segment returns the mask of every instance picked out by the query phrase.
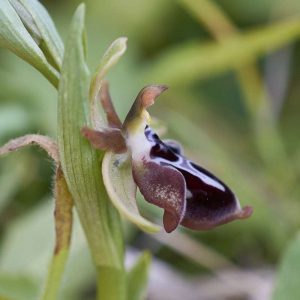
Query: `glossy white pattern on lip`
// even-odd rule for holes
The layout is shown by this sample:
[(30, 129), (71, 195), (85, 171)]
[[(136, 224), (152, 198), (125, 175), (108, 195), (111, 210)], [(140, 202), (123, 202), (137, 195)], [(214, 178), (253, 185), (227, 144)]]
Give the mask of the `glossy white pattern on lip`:
[[(179, 154), (178, 154), (171, 150), (173, 152), (177, 159), (177, 161), (171, 161), (171, 162), (167, 159), (160, 157), (151, 158), (155, 161), (160, 164), (169, 164), (179, 169), (181, 169), (195, 176), (201, 180), (206, 184), (225, 192), (226, 189), (225, 189), (224, 185), (212, 177), (209, 176), (192, 166), (192, 165), (188, 159), (187, 159), (183, 156)], [(155, 132), (148, 126), (147, 126), (145, 130), (145, 134), (147, 133), (149, 138), (150, 137), (151, 137), (153, 145), (157, 144)], [(167, 145), (161, 141), (160, 140), (161, 145), (167, 147)], [(150, 143), (148, 139), (146, 140)]]
[(188, 160), (182, 156), (176, 155), (178, 159), (179, 160), (175, 162), (171, 162), (166, 159), (160, 157), (156, 157), (154, 160), (159, 163), (167, 164), (171, 164), (173, 166), (177, 168), (188, 172), (197, 177), (201, 180), (206, 184), (225, 192), (225, 188), (221, 183), (198, 170), (194, 168)]
[(189, 160), (186, 160), (186, 161), (188, 164), (190, 168), (189, 168), (186, 169), (187, 171), (191, 169), (193, 170), (192, 174), (198, 177), (207, 184), (219, 189), (223, 191), (225, 191), (225, 187), (221, 183), (214, 179), (201, 172), (200, 171), (195, 169), (191, 164)]

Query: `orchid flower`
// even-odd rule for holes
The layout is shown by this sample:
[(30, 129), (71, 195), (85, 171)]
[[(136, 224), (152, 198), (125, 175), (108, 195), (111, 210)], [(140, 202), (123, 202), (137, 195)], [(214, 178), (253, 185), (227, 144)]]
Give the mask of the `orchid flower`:
[(127, 153), (130, 158), (133, 179), (146, 201), (164, 209), (163, 222), (166, 231), (171, 232), (177, 228), (179, 224), (188, 228), (196, 230), (207, 230), (236, 219), (246, 219), (252, 214), (252, 208), (248, 206), (241, 208), (239, 200), (227, 185), (207, 170), (186, 158), (179, 143), (172, 140), (161, 140), (150, 126), (151, 119), (146, 109), (153, 104), (155, 100), (167, 87), (163, 85), (149, 85), (142, 89), (139, 93), (123, 123), (120, 120), (116, 113), (109, 95), (107, 83), (101, 88), (101, 102), (107, 116), (108, 127), (97, 130), (86, 128), (81, 129), (83, 134), (96, 148), (111, 151), (115, 153)]

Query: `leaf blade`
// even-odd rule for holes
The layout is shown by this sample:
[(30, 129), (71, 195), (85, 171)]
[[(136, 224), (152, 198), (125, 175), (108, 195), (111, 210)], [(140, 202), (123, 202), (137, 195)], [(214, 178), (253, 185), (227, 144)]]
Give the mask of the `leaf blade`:
[(233, 69), (239, 68), (276, 49), (287, 44), (296, 39), (300, 36), (300, 20), (290, 20), (270, 25), (264, 28), (248, 32), (242, 35), (235, 35), (222, 42), (222, 44), (214, 43), (204, 44), (197, 42), (191, 43), (187, 45), (179, 46), (170, 50), (165, 52), (156, 62), (151, 62), (151, 66), (146, 70), (145, 75), (146, 79), (151, 81), (154, 78), (167, 84), (174, 84), (181, 85), (205, 78)]
[(54, 23), (52, 19), (43, 5), (39, 1), (35, 0), (10, 0), (16, 2), (20, 2), (26, 9), (30, 14), (38, 30), (45, 45), (45, 52), (49, 54), (54, 62), (53, 66), (58, 70), (60, 70), (62, 62), (64, 47), (63, 43), (58, 33)]
[(56, 87), (58, 83), (59, 73), (48, 63), (46, 58), (41, 50), (27, 31), (18, 15), (8, 0), (2, 0), (0, 3), (0, 46), (8, 49), (27, 62), (33, 66), (38, 70)]
[(151, 255), (148, 251), (144, 251), (143, 253), (138, 259), (135, 264), (132, 268), (128, 273), (128, 288), (127, 299), (134, 300), (142, 300), (146, 299), (147, 289), (148, 276), (150, 264), (151, 264)]
[(300, 276), (300, 233), (296, 237), (289, 245), (284, 255), (283, 254), (283, 259), (279, 267), (275, 288), (272, 297), (273, 300), (279, 300), (283, 299), (296, 300), (300, 298), (299, 280)]

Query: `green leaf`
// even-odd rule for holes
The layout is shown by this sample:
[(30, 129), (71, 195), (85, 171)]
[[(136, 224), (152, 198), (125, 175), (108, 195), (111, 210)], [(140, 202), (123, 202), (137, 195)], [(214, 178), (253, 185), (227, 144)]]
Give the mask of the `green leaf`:
[(121, 229), (119, 214), (112, 205), (106, 193), (101, 174), (101, 153), (92, 148), (90, 144), (81, 136), (80, 129), (90, 122), (88, 118), (89, 106), (88, 96), (89, 86), (89, 74), (85, 60), (84, 37), (84, 6), (80, 5), (74, 15), (66, 44), (59, 87), (58, 116), (58, 142), (61, 162), (68, 186), (71, 193), (89, 244), (95, 264), (99, 267), (105, 266), (118, 269), (123, 271), (123, 239)]
[(132, 168), (127, 153), (123, 154), (115, 154), (109, 151), (105, 153), (102, 166), (102, 171), (104, 183), (108, 194), (112, 202), (121, 214), (125, 217), (130, 221), (135, 224), (141, 229), (147, 232), (152, 232), (152, 233), (160, 231), (160, 226), (154, 224), (149, 221), (141, 216), (138, 209), (136, 201), (136, 185), (134, 182), (132, 175)]
[(6, 231), (2, 241), (1, 249), (0, 266), (1, 274), (5, 274), (18, 275), (22, 274), (31, 277), (34, 282), (41, 286), (41, 280), (44, 276), (47, 268), (49, 257), (51, 257), (51, 248), (53, 245), (54, 236), (53, 227), (53, 202), (51, 198), (41, 199), (41, 204), (33, 208), (28, 212), (11, 222)]
[(20, 18), (8, 0), (1, 0), (0, 5), (0, 46), (8, 49), (33, 66), (38, 70), (56, 87), (58, 83), (59, 74), (48, 62), (45, 56), (42, 51), (38, 46), (35, 41), (28, 32), (24, 26)]
[(38, 46), (41, 42), (41, 37), (42, 39), (40, 32), (37, 27), (32, 18), (30, 14), (21, 3), (17, 0), (9, 0), (11, 4), (17, 13), (25, 27), (28, 32), (34, 40)]
[[(13, 297), (9, 300), (24, 300), (39, 299), (45, 284), (47, 274), (46, 273), (53, 250), (54, 235), (53, 224), (54, 199), (50, 198), (43, 198), (37, 206), (26, 212), (11, 222), (6, 230), (1, 242), (0, 270), (0, 296), (9, 295), (17, 295), (14, 293), (19, 293), (20, 297)], [(94, 280), (95, 274), (95, 268), (92, 264), (86, 241), (76, 213), (74, 217), (72, 246), (66, 269), (64, 272), (64, 278), (58, 299), (69, 300), (78, 299), (78, 295)], [(24, 293), (22, 296), (22, 284), (15, 280), (18, 287), (14, 286), (11, 292), (1, 294), (1, 291), (7, 290), (6, 281), (1, 279), (2, 277), (10, 279), (19, 278), (21, 274), (24, 278), (29, 278), (35, 286), (35, 296), (27, 296), (24, 289)], [(22, 249), (22, 255), (20, 255), (20, 249)]]
[(290, 300), (296, 300), (300, 299), (300, 232), (296, 237), (290, 244), (287, 248), (279, 267), (275, 288), (272, 299), (275, 300), (289, 299)]
[(149, 267), (151, 262), (151, 256), (149, 252), (145, 251), (138, 259), (134, 266), (133, 267), (128, 273), (128, 288), (127, 299), (130, 300), (142, 300), (146, 299), (147, 293), (147, 287)]
[(242, 35), (236, 35), (227, 39), (220, 44), (216, 43), (205, 44), (197, 42), (181, 45), (166, 52), (158, 59), (152, 63), (145, 75), (148, 81), (159, 81), (168, 84), (177, 85), (189, 83), (204, 78), (226, 71), (242, 67), (242, 66), (252, 62), (258, 58), (295, 40), (300, 36), (300, 20), (290, 20), (279, 23), (270, 25), (264, 28), (249, 32)]
[[(49, 63), (59, 71), (61, 67), (64, 49), (63, 43), (58, 33), (54, 23), (52, 19), (43, 5), (39, 1), (35, 0), (10, 0), (12, 4), (19, 4), (18, 7), (23, 6), (30, 18), (29, 23), (33, 24), (36, 28), (40, 34), (41, 42), (40, 47), (47, 58)], [(24, 18), (21, 17), (21, 18), (24, 23)], [(25, 20), (28, 20), (28, 16)]]
[(0, 273), (0, 300), (16, 300), (31, 299), (35, 299), (38, 295), (38, 287), (36, 283), (29, 276), (15, 275), (11, 275), (4, 273)]

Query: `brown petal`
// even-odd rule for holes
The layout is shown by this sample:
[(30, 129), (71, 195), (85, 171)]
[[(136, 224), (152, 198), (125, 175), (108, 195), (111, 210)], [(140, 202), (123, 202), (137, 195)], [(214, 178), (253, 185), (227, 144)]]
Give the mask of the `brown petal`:
[(103, 150), (110, 150), (114, 152), (115, 153), (122, 153), (126, 151), (127, 150), (126, 146), (125, 141), (120, 130), (116, 128), (110, 128), (102, 129), (101, 131), (95, 130), (85, 127), (81, 129), (81, 131), (82, 135), (90, 141), (90, 142), (95, 148)]
[(109, 86), (107, 81), (103, 81), (102, 86), (100, 92), (100, 99), (103, 109), (105, 112), (107, 117), (108, 125), (111, 127), (117, 128), (121, 129), (122, 125), (122, 123), (119, 118), (116, 112), (110, 96), (109, 90)]
[(143, 161), (145, 162), (137, 163), (133, 162), (133, 177), (142, 194), (147, 201), (164, 209), (165, 209), (164, 218), (164, 226), (166, 231), (169, 232), (173, 231), (180, 223), (184, 217), (186, 206), (186, 190), (185, 181), (183, 175), (173, 167), (165, 166), (161, 166), (155, 163)]

